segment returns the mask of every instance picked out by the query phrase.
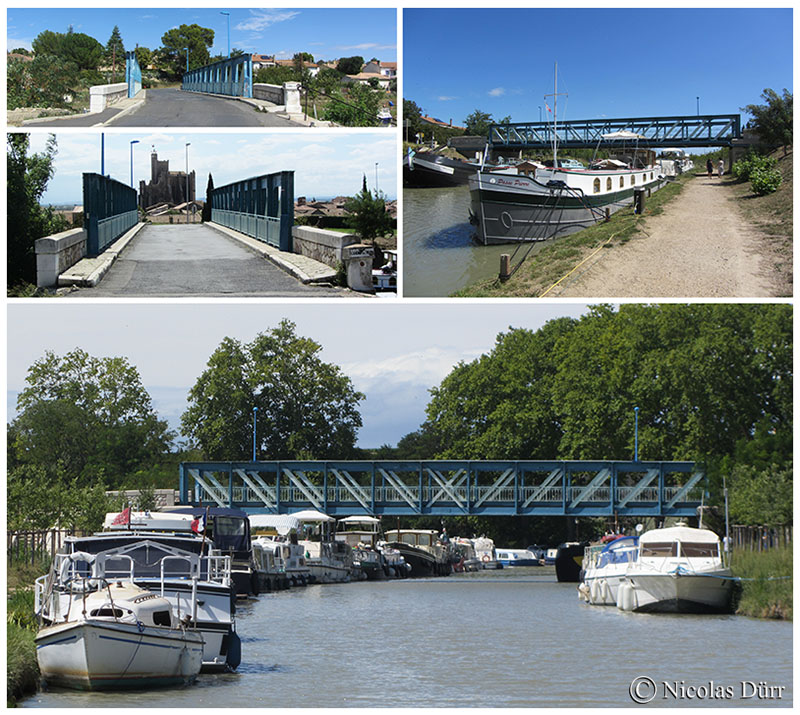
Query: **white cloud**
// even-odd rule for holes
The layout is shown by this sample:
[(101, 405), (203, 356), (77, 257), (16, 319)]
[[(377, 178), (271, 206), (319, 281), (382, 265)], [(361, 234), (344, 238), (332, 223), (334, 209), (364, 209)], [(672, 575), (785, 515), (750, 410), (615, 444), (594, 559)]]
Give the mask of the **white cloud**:
[(491, 96), (496, 97), (504, 95), (506, 91), (505, 88), (501, 87), (497, 87), (490, 90), (488, 93)]
[(440, 96), (436, 98), (440, 101), (449, 101), (458, 99), (458, 97), (452, 96)]
[(251, 16), (248, 20), (241, 22), (235, 26), (235, 30), (256, 32), (260, 32), (275, 24), (291, 20), (295, 17), (300, 14), (299, 11), (281, 10), (250, 10)]

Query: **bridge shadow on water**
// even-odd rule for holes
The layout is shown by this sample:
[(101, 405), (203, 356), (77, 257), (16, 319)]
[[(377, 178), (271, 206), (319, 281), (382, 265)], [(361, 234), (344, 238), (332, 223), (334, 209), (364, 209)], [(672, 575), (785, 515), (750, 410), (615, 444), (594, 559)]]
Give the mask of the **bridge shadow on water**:
[(451, 226), (436, 232), (427, 238), (424, 243), (425, 247), (430, 248), (460, 248), (469, 247), (477, 244), (475, 230), (469, 222), (465, 222)]

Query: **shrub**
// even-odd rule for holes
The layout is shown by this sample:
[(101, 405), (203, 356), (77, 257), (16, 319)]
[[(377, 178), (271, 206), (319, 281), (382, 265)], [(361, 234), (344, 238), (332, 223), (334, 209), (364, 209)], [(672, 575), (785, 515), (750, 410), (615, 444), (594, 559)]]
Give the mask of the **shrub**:
[(750, 173), (750, 182), (751, 188), (756, 195), (764, 195), (775, 192), (783, 181), (781, 175), (776, 169), (756, 169)]
[(775, 168), (777, 163), (774, 158), (751, 153), (734, 163), (732, 170), (733, 175), (738, 179), (744, 181), (748, 180), (754, 172), (761, 170), (771, 170)]

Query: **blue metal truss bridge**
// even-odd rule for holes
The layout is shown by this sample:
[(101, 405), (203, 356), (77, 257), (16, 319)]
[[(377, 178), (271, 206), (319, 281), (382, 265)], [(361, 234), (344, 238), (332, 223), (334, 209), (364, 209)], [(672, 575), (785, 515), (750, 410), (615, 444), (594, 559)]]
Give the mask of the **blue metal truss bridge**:
[(474, 515), (674, 516), (695, 516), (703, 495), (706, 475), (692, 462), (642, 461), (490, 461), (438, 460), (430, 461), (268, 461), (246, 462), (185, 462), (180, 465), (180, 497), (183, 504), (237, 507), (251, 513), (287, 513), (312, 508), (334, 516), (358, 515), (441, 516)]
[[(632, 139), (606, 140), (602, 136), (617, 132), (631, 132), (641, 136), (637, 143), (641, 147), (661, 148), (674, 147), (680, 148), (729, 147), (736, 140), (741, 138), (741, 119), (739, 114), (724, 115), (709, 115), (577, 120), (558, 122), (555, 130), (559, 146), (563, 148), (594, 148), (599, 144), (605, 148), (625, 145), (631, 147)], [(506, 124), (494, 124), (490, 126), (488, 139), (492, 150), (537, 148), (542, 149), (552, 147), (554, 130), (552, 122), (526, 122)]]

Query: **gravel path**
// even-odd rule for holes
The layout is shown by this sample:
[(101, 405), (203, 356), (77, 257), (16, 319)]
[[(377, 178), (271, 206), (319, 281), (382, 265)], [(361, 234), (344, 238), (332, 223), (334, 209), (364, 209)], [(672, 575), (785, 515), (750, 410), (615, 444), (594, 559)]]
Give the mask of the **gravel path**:
[(766, 297), (772, 295), (768, 261), (759, 254), (759, 232), (742, 217), (730, 192), (715, 175), (711, 180), (704, 175), (689, 182), (679, 196), (664, 208), (664, 212), (645, 221), (644, 234), (623, 245), (600, 251), (581, 275), (565, 286), (558, 296), (571, 297)]

